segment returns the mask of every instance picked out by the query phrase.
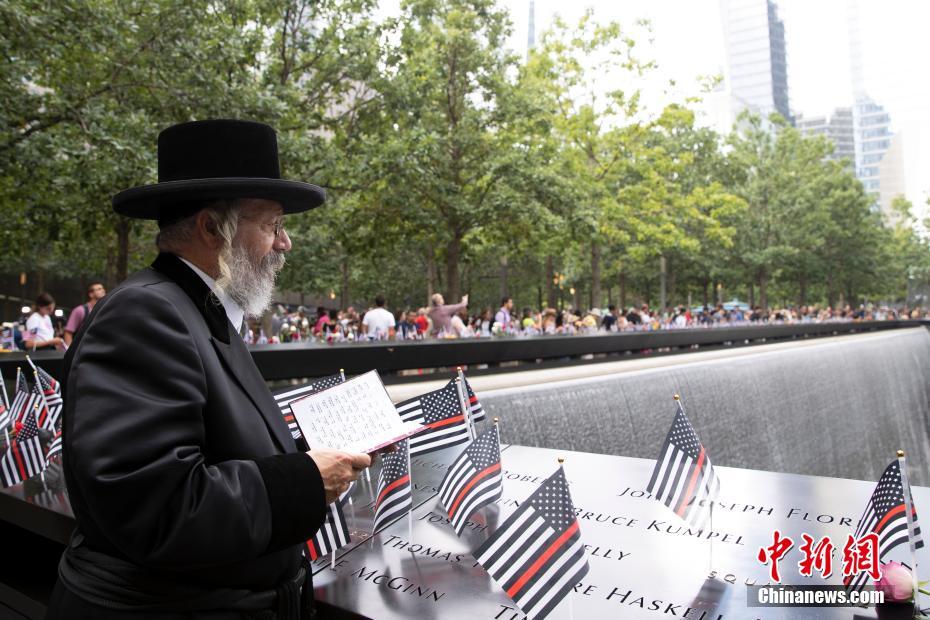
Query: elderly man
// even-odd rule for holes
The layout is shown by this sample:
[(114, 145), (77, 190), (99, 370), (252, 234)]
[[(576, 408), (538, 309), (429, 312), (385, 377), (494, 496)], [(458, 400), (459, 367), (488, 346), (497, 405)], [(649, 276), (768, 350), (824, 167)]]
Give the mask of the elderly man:
[(50, 603), (49, 618), (306, 618), (312, 614), (311, 580), (300, 550), (322, 523), (326, 508), (370, 462), (370, 456), (327, 450), (300, 452), (239, 334), (246, 317), (260, 316), (269, 304), (274, 281), (291, 246), (282, 216), (318, 206), (326, 199), (322, 188), (280, 179), (275, 131), (266, 125), (241, 121), (200, 121), (173, 126), (159, 134), (158, 184), (125, 190), (114, 198), (114, 209), (125, 216), (158, 220), (160, 253), (151, 267), (136, 273), (102, 300), (81, 326), (65, 358), (64, 473), (78, 528), (59, 565), (59, 580)]

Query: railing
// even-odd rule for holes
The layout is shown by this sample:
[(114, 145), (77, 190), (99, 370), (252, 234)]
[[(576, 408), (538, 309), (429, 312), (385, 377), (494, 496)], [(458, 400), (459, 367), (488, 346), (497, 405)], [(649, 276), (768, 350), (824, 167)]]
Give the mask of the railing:
[[(507, 362), (520, 369), (529, 364), (539, 367), (584, 363), (586, 357), (602, 358), (606, 356), (680, 353), (698, 349), (738, 346), (920, 326), (930, 322), (915, 320), (746, 326), (727, 328), (667, 330), (608, 334), (511, 338), (440, 340), (325, 344), (299, 343), (250, 346), (252, 356), (265, 379), (271, 381), (329, 375), (343, 368), (348, 375), (375, 369), (385, 375), (407, 370), (443, 368), (465, 365), (472, 366), (486, 364), (493, 367)], [(54, 376), (60, 376), (63, 357), (62, 352), (42, 351), (31, 354), (33, 359)], [(0, 354), (0, 370), (8, 381), (15, 377), (16, 366), (27, 367), (24, 353)]]

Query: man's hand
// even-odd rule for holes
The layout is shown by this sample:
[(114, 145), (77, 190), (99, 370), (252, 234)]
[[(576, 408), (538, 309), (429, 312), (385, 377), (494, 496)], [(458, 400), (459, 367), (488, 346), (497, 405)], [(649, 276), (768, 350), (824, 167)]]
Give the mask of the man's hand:
[(306, 453), (315, 461), (323, 480), (327, 504), (331, 503), (337, 499), (339, 495), (347, 490), (351, 482), (357, 479), (359, 472), (371, 465), (371, 458), (365, 454), (352, 453), (335, 450), (318, 448)]
[(467, 295), (463, 295), (461, 299), (461, 302), (467, 305), (469, 297), (469, 295), (465, 294)]

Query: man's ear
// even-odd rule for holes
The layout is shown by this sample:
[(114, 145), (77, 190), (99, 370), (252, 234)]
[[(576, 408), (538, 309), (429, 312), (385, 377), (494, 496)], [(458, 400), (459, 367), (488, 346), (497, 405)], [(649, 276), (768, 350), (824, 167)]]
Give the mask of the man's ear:
[(216, 223), (210, 213), (205, 208), (197, 213), (195, 221), (195, 227), (197, 240), (203, 245), (213, 250), (219, 250), (222, 246), (223, 241), (217, 229)]

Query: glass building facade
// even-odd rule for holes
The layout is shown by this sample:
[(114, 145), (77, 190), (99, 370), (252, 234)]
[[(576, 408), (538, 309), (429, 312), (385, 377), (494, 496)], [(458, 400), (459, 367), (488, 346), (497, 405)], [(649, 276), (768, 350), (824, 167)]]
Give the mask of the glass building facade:
[(784, 24), (779, 17), (776, 4), (771, 0), (720, 0), (726, 53), (725, 77), (734, 115), (745, 109), (766, 116), (773, 112), (777, 112), (786, 119), (791, 120), (788, 90), (786, 45)]

